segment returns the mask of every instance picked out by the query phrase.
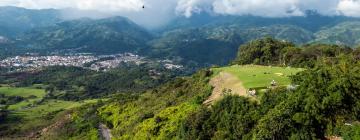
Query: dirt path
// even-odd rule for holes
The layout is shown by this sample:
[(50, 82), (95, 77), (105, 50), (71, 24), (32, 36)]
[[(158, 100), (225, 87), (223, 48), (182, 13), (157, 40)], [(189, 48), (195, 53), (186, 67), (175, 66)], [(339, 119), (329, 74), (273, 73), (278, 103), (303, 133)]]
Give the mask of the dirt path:
[(99, 127), (102, 137), (106, 140), (111, 140), (112, 136), (111, 134), (111, 130), (109, 128), (108, 129), (106, 125), (102, 124), (100, 124)]
[(235, 76), (230, 73), (226, 72), (220, 72), (219, 75), (218, 75), (210, 80), (210, 85), (214, 87), (212, 94), (207, 100), (203, 102), (203, 104), (210, 105), (214, 103), (214, 101), (216, 101), (222, 98), (224, 89), (230, 89), (232, 92), (232, 94), (242, 96), (248, 96), (246, 92), (246, 88), (245, 88), (240, 80)]

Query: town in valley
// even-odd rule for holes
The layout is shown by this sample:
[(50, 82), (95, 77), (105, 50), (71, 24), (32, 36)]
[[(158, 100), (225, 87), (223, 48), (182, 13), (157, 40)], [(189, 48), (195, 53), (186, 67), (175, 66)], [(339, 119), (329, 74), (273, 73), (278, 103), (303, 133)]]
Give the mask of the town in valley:
[(43, 56), (35, 54), (29, 54), (21, 56), (10, 57), (0, 61), (0, 68), (7, 68), (11, 71), (31, 71), (38, 70), (45, 67), (52, 66), (72, 66), (85, 68), (97, 71), (106, 71), (118, 67), (122, 63), (132, 63), (138, 65), (149, 63), (158, 63), (167, 69), (181, 69), (184, 67), (181, 65), (175, 64), (170, 60), (156, 60), (158, 61), (148, 59), (144, 57), (131, 53), (127, 53), (108, 55), (99, 55), (99, 56), (88, 54), (84, 54), (78, 53), (80, 54), (60, 55), (47, 55)]

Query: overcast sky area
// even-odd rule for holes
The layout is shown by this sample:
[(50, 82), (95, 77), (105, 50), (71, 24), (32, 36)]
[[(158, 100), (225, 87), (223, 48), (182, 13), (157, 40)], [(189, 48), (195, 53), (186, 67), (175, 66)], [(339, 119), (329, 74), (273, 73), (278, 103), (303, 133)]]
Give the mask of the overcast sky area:
[[(194, 13), (207, 12), (217, 15), (252, 15), (268, 17), (304, 16), (304, 12), (307, 10), (315, 10), (324, 15), (342, 15), (356, 17), (360, 17), (360, 0), (0, 0), (0, 6), (15, 6), (33, 9), (46, 9), (51, 8), (60, 9), (69, 8), (81, 10), (83, 12), (65, 12), (64, 17), (74, 18), (86, 16), (90, 17), (113, 16), (115, 15), (128, 17), (138, 23), (152, 27), (159, 26), (177, 16), (191, 17)], [(101, 11), (101, 15), (97, 12), (94, 11)], [(145, 9), (141, 8), (144, 4)]]

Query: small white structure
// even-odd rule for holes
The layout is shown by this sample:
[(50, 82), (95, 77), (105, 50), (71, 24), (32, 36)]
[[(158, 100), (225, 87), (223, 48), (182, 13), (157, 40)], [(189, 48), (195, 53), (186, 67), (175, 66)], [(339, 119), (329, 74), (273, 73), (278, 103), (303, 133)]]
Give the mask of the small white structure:
[(277, 82), (274, 80), (272, 80), (271, 85), (273, 87), (277, 86)]
[(249, 90), (248, 92), (250, 96), (256, 96), (256, 90), (254, 88), (253, 90)]

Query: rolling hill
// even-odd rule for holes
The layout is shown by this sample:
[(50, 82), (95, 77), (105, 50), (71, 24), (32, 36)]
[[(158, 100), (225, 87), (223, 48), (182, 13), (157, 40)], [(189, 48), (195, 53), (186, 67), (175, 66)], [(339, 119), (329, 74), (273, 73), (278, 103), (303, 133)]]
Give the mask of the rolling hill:
[(62, 21), (60, 12), (61, 11), (52, 9), (38, 10), (33, 10), (15, 7), (11, 7), (7, 6), (9, 7), (0, 7), (0, 36), (13, 37), (15, 37), (20, 34), (26, 31), (28, 31), (34, 28), (47, 26), (52, 25), (55, 23)]
[[(176, 62), (193, 67), (199, 67), (215, 65), (225, 65), (236, 57), (237, 47), (252, 40), (270, 36), (277, 39), (293, 42), (297, 45), (312, 43), (327, 43), (348, 45), (352, 47), (357, 46), (359, 42), (358, 37), (359, 18), (346, 17), (342, 16), (323, 16), (313, 11), (308, 11), (305, 16), (276, 18), (270, 18), (247, 15), (241, 16), (217, 15), (212, 15), (205, 12), (196, 14), (189, 18), (181, 17), (177, 17), (167, 25), (158, 29), (153, 29), (149, 30), (139, 26), (128, 19), (123, 17), (116, 17), (101, 19), (90, 19), (86, 18), (64, 21), (60, 16), (61, 10), (34, 10), (12, 7), (0, 7), (0, 36), (11, 41), (12, 48), (8, 48), (9, 44), (5, 45), (0, 43), (4, 47), (0, 50), (23, 50), (17, 52), (39, 52), (45, 54), (84, 53), (104, 54), (128, 52), (133, 52), (153, 58), (170, 59)], [(3, 52), (3, 57), (7, 52)], [(19, 53), (8, 52), (9, 53), (17, 54)]]
[(221, 65), (226, 64), (235, 57), (238, 46), (251, 40), (258, 39), (268, 36), (283, 40), (294, 42), (297, 44), (304, 44), (314, 39), (313, 33), (297, 26), (289, 25), (277, 25), (258, 27), (246, 28), (236, 25), (231, 25), (229, 26), (209, 27), (205, 27), (173, 30), (162, 34), (159, 38), (151, 41), (150, 44), (151, 48), (146, 51), (150, 56), (159, 57), (163, 57), (173, 59), (180, 57), (182, 62), (185, 63), (193, 62), (202, 65), (220, 64)]
[(215, 27), (224, 25), (228, 26), (231, 25), (235, 25), (239, 26), (243, 28), (248, 28), (268, 26), (275, 25), (292, 25), (300, 27), (313, 32), (319, 31), (325, 27), (330, 27), (346, 21), (359, 21), (359, 18), (340, 16), (325, 16), (318, 13), (316, 11), (308, 10), (304, 16), (282, 17), (275, 17), (271, 18), (267, 17), (263, 17), (248, 15), (237, 16), (225, 15), (217, 15), (206, 13), (207, 12), (196, 13), (192, 16), (188, 18), (184, 17), (178, 17), (176, 18), (166, 26), (160, 29), (159, 31), (167, 31), (177, 29), (189, 28), (194, 27), (201, 27), (208, 26)]
[(141, 48), (146, 47), (146, 42), (152, 38), (152, 35), (142, 28), (126, 18), (120, 17), (113, 17), (105, 19), (95, 20), (86, 18), (58, 23), (56, 25), (42, 28), (37, 28), (25, 33), (19, 37), (21, 46), (26, 46), (30, 48), (47, 51), (48, 52), (63, 52), (67, 53), (74, 52), (83, 52), (99, 54), (127, 52), (133, 52)]
[(360, 22), (344, 22), (329, 28), (325, 29), (315, 33), (316, 39), (315, 38), (314, 42), (326, 43), (333, 44), (347, 45), (352, 46), (356, 46), (360, 44)]

